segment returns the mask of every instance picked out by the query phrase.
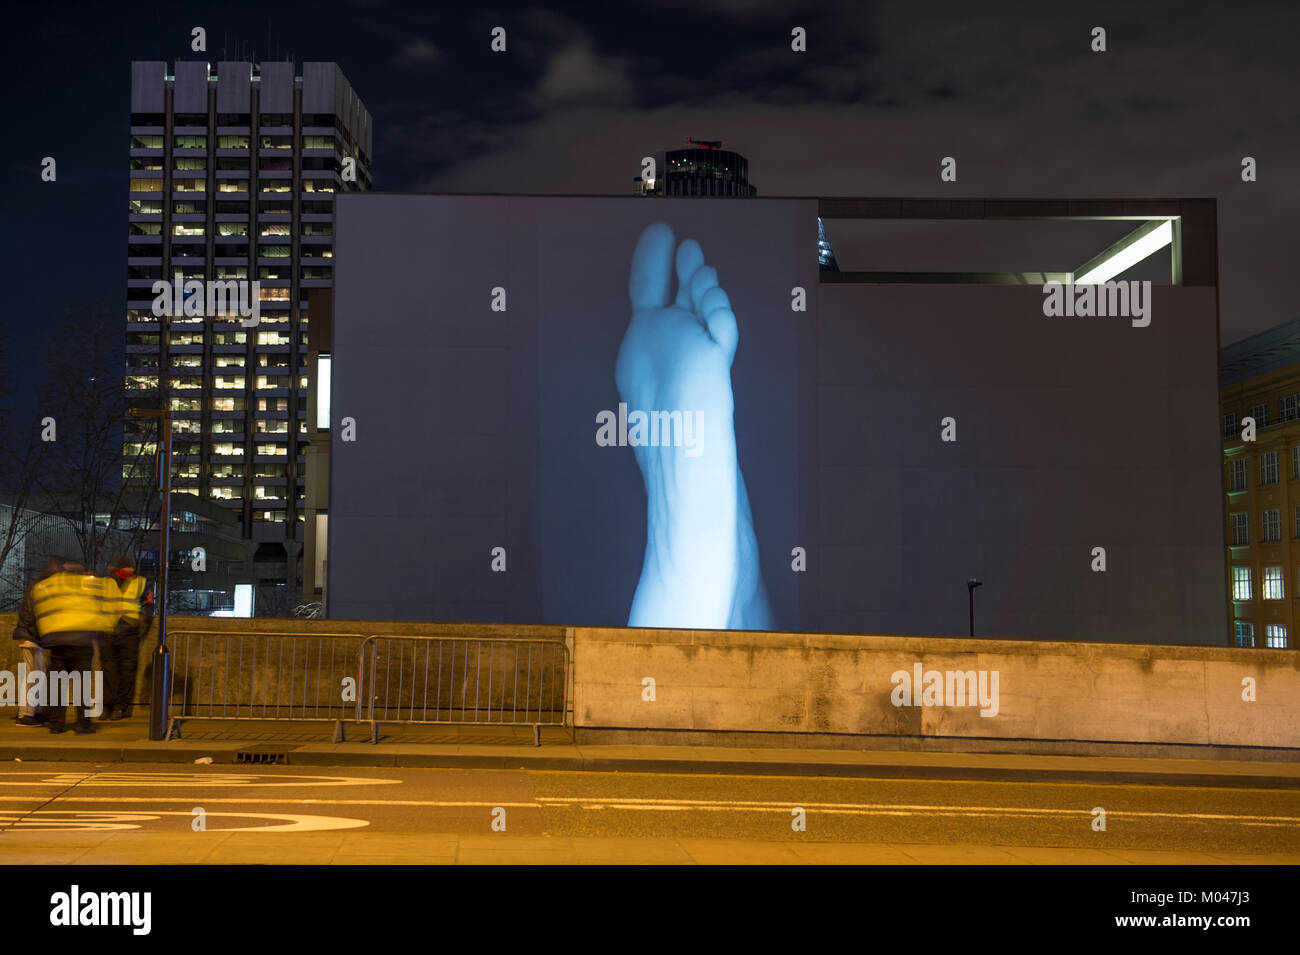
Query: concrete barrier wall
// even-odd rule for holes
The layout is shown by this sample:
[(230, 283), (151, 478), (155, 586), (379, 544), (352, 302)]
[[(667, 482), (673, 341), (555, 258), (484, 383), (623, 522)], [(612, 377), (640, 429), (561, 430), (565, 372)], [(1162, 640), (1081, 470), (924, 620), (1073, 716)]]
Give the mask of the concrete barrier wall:
[[(1300, 749), (1300, 651), (1118, 644), (1034, 642), (940, 638), (576, 628), (574, 632), (574, 712), (580, 740), (602, 729), (668, 731), (678, 734), (844, 734), (917, 739), (1074, 741)], [(981, 716), (978, 706), (938, 705), (894, 706), (896, 671), (912, 674), (917, 663), (926, 671), (998, 671), (997, 715)], [(655, 679), (655, 702), (643, 700), (645, 677)], [(1255, 702), (1243, 701), (1243, 680), (1253, 679)]]

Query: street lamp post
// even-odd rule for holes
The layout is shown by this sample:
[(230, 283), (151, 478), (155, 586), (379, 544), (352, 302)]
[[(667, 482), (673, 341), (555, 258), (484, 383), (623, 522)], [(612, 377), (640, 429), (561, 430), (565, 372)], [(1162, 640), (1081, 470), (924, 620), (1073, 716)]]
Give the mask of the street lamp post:
[(160, 482), (160, 540), (158, 616), (159, 634), (158, 645), (153, 656), (151, 690), (149, 739), (164, 740), (167, 734), (168, 712), (171, 690), (170, 651), (166, 644), (167, 611), (169, 587), (170, 497), (171, 410), (133, 408), (128, 411), (130, 417), (138, 419), (157, 419), (159, 423), (158, 471)]
[(972, 578), (967, 581), (969, 606), (969, 624), (970, 628), (969, 633), (972, 638), (974, 635), (973, 598), (974, 589), (982, 585), (982, 581)]

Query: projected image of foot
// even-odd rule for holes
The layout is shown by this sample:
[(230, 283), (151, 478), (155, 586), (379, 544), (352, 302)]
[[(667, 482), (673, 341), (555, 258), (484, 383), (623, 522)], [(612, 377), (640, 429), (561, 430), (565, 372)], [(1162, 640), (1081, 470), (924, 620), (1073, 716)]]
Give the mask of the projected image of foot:
[(644, 230), (635, 247), (629, 280), (632, 315), (617, 357), (615, 377), (622, 404), (619, 426), (633, 450), (646, 490), (647, 538), (642, 569), (629, 616), (630, 626), (712, 629), (770, 629), (770, 612), (759, 568), (758, 549), (748, 497), (737, 457), (731, 368), (739, 342), (738, 320), (715, 269), (707, 264), (703, 248), (692, 238), (678, 244), (670, 226), (656, 222)]

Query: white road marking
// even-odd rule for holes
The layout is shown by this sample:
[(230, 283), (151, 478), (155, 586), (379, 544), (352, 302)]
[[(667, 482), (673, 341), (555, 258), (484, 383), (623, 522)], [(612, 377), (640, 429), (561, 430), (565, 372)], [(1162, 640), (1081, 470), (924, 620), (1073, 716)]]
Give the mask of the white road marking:
[[(10, 825), (14, 831), (103, 831), (136, 830), (143, 828), (142, 823), (157, 821), (164, 816), (178, 816), (192, 818), (192, 812), (182, 811), (115, 812), (60, 810), (39, 810), (28, 814), (0, 813), (0, 825)], [(204, 819), (255, 819), (280, 820), (280, 825), (224, 827), (220, 828), (208, 827), (205, 832), (304, 832), (362, 828), (370, 825), (368, 820), (314, 815), (229, 812), (207, 812)]]
[[(772, 803), (753, 801), (665, 800), (627, 798), (543, 797), (527, 802), (464, 800), (298, 799), (249, 797), (204, 798), (207, 804), (382, 806), (440, 808), (572, 808), (592, 810), (615, 809), (630, 811), (688, 812), (692, 811), (789, 813), (793, 802)], [(886, 816), (922, 816), (926, 815), (987, 817), (994, 816), (1092, 816), (1089, 808), (1067, 809), (1063, 808), (890, 804), (818, 803), (798, 802), (805, 810), (833, 815)], [(1109, 809), (1108, 817), (1164, 819), (1207, 822), (1230, 822), (1277, 827), (1300, 826), (1300, 817), (1210, 813), (1188, 813)], [(152, 804), (193, 801), (193, 796), (152, 796), (84, 797), (71, 793), (59, 798), (63, 802), (77, 803)], [(0, 796), (2, 802), (29, 801), (31, 797)]]
[[(140, 773), (116, 772), (94, 773), (70, 773), (8, 772), (0, 774), (0, 786), (48, 786), (113, 787), (118, 788), (151, 786), (162, 787), (185, 787), (282, 786), (349, 786), (399, 784), (402, 780), (389, 778), (343, 777), (300, 775), (273, 775), (210, 773)], [(8, 777), (30, 776), (41, 778), (19, 780)]]

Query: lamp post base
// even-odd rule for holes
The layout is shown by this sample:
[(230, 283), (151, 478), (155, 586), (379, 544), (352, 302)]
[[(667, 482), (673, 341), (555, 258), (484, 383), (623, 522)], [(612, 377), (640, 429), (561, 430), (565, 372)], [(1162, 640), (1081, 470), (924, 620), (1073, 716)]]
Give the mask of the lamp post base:
[(162, 740), (166, 739), (171, 689), (170, 650), (165, 646), (160, 644), (153, 656), (152, 667), (152, 680), (150, 702), (150, 717), (149, 740)]

